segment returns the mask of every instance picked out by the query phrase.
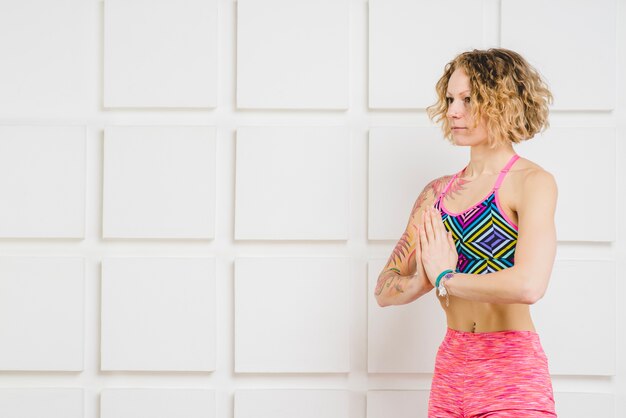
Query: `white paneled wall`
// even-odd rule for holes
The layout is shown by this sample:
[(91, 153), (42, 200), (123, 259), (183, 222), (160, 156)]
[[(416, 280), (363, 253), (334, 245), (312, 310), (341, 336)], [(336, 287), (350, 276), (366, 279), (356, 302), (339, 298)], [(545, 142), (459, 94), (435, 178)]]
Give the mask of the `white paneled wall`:
[(14, 257), (2, 256), (0, 260), (0, 342), (0, 370), (30, 370), (83, 371), (84, 319), (84, 260), (79, 257)]
[(442, 73), (443, 65), (432, 65), (432, 63), (446, 63), (455, 55), (467, 49), (495, 46), (486, 41), (483, 33), (485, 1), (471, 2), (460, 0), (432, 1), (398, 0), (369, 0), (369, 67), (369, 108), (374, 109), (394, 108), (415, 109), (422, 109), (433, 103), (433, 88)]
[(121, 257), (102, 259), (101, 320), (101, 370), (215, 371), (215, 261), (211, 258), (148, 258)]
[(430, 1), (392, 0), (0, 0), (0, 404), (0, 417), (39, 418), (390, 418), (426, 417), (436, 351), (445, 333), (445, 316), (433, 291), (409, 305), (380, 308), (373, 295), (377, 276), (403, 232), (416, 197), (431, 179), (458, 171), (468, 162), (469, 150), (452, 147), (428, 119), (424, 108), (435, 101), (434, 85), (449, 60), (466, 49), (502, 46), (522, 53), (546, 78), (555, 96), (548, 130), (515, 150), (554, 174), (560, 190), (556, 216), (558, 251), (548, 291), (531, 309), (552, 376), (559, 418), (626, 417), (626, 286), (621, 272), (626, 271), (626, 145), (626, 2), (619, 0), (582, 1), (462, 0)]
[(73, 0), (54, 1), (28, 0), (13, 1), (3, 0), (0, 4), (0, 54), (2, 61), (0, 68), (0, 116), (5, 122), (11, 118), (26, 118), (31, 122), (38, 121), (37, 125), (45, 123), (46, 118), (69, 118), (83, 124), (99, 103), (98, 88), (101, 82), (96, 73), (97, 69), (93, 64), (101, 42), (98, 24), (100, 18), (97, 1)]
[(539, 69), (549, 84), (555, 97), (553, 109), (580, 110), (609, 110), (615, 107), (616, 93), (616, 7), (619, 0), (569, 1), (562, 0), (545, 2), (540, 0), (519, 1), (515, 0), (501, 0), (501, 46), (519, 51)]
[(555, 404), (559, 405), (557, 413), (559, 417), (618, 417), (622, 415), (616, 414), (615, 402), (611, 395), (603, 393), (554, 392)]
[[(555, 374), (567, 375), (611, 376), (616, 374), (616, 337), (615, 332), (619, 321), (616, 320), (616, 301), (613, 296), (616, 292), (616, 273), (614, 260), (598, 260), (588, 259), (566, 260), (560, 259), (555, 262), (549, 290), (541, 300), (531, 307), (544, 349), (550, 361), (550, 371)], [(588, 292), (588, 283), (590, 278), (602, 280), (601, 291)], [(553, 315), (556, 306), (559, 315)]]
[[(301, 258), (275, 259), (265, 258), (239, 258), (235, 260), (235, 372), (313, 372), (346, 373), (350, 371), (349, 345), (350, 341), (349, 322), (351, 299), (349, 288), (352, 276), (348, 259), (311, 259)], [(287, 297), (285, 293), (276, 290), (290, 288), (299, 289)]]
[(385, 418), (389, 417), (400, 418), (427, 418), (429, 390), (379, 390), (377, 391), (368, 391), (367, 396), (367, 418)]
[(83, 418), (84, 400), (83, 390), (78, 388), (32, 388), (0, 389), (0, 417), (39, 418), (44, 417), (51, 418)]
[(188, 418), (215, 418), (215, 391), (205, 389), (143, 389), (132, 388), (128, 389), (106, 389), (102, 391), (100, 413), (100, 418), (135, 418), (140, 417), (163, 418), (177, 417)]
[(85, 151), (85, 126), (48, 126), (6, 125), (0, 127), (0, 188), (2, 199), (0, 207), (0, 237), (9, 238), (84, 238), (86, 170)]
[(350, 132), (344, 127), (243, 127), (237, 130), (235, 192), (235, 240), (348, 240), (348, 232), (350, 177)]
[(316, 418), (320, 417), (331, 418), (343, 418), (349, 416), (349, 394), (347, 390), (282, 390), (238, 390), (235, 394), (235, 418), (254, 418), (259, 417), (290, 418), (294, 417), (305, 418)]
[(210, 239), (215, 237), (215, 169), (216, 159), (215, 128), (200, 126), (154, 126), (150, 127), (130, 126), (107, 126), (104, 130), (103, 209), (103, 238), (187, 238)]
[(218, 11), (216, 0), (104, 0), (103, 106), (107, 108), (215, 108), (217, 104), (218, 35), (217, 31)]
[(236, 103), (238, 109), (348, 109), (349, 103), (351, 17), (350, 12), (352, 0), (237, 0), (237, 15), (236, 34), (237, 38)]

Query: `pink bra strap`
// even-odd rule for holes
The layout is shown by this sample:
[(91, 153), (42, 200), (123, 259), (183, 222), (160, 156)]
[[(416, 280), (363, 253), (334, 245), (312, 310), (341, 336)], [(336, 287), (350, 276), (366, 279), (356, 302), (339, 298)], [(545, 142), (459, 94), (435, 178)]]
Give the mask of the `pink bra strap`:
[(518, 154), (514, 154), (504, 168), (501, 170), (495, 185), (494, 190), (499, 188), (504, 178), (512, 165), (520, 158)]
[[(520, 158), (518, 154), (514, 154), (510, 159), (503, 169), (501, 170), (493, 190), (495, 190), (499, 188), (506, 174), (509, 170), (512, 165)], [(465, 170), (466, 166), (460, 171), (454, 174), (453, 176), (444, 189), (439, 195), (438, 200), (442, 198), (446, 193), (454, 180), (457, 176)]]
[(453, 175), (453, 176), (448, 183), (444, 189), (439, 195), (437, 199), (438, 202), (440, 198), (446, 194), (446, 193), (454, 180), (463, 170), (461, 170)]

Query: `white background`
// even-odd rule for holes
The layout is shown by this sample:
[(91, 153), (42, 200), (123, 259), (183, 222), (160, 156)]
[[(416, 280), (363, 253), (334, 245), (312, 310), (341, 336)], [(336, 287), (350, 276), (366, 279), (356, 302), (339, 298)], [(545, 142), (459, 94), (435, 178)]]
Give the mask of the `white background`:
[(536, 162), (554, 174), (560, 187), (557, 214), (558, 253), (549, 290), (530, 310), (549, 362), (559, 417), (626, 417), (626, 250), (624, 212), (626, 208), (626, 2), (622, 0), (581, 1), (461, 0), (436, 1), (379, 0), (0, 0), (0, 373), (0, 416), (95, 418), (159, 417), (352, 418), (425, 417), (435, 353), (445, 330), (445, 318), (432, 293), (403, 307), (378, 308), (372, 294), (377, 276), (402, 233), (415, 198), (430, 179), (460, 170), (469, 158), (469, 150), (451, 147), (427, 118), (424, 107), (434, 102), (434, 85), (446, 62), (465, 49), (503, 46), (521, 52), (546, 78), (555, 96), (548, 131), (515, 148), (517, 153)]

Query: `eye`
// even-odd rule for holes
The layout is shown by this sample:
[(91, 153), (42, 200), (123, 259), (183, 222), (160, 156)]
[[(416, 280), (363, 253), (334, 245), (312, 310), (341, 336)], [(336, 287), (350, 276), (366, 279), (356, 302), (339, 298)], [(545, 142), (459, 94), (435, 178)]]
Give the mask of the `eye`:
[(453, 99), (452, 97), (446, 97), (446, 103), (449, 104), (450, 104)]
[(469, 103), (470, 101), (470, 96), (464, 98), (465, 103)]

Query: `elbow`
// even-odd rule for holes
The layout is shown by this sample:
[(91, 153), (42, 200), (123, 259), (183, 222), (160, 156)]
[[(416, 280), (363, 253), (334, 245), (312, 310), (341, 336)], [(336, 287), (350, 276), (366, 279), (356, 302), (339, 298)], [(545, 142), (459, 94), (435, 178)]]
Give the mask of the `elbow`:
[(523, 297), (522, 303), (530, 305), (533, 305), (543, 297), (545, 293), (545, 289), (539, 289), (535, 286), (526, 286), (523, 292), (522, 291)]
[(539, 273), (518, 268), (515, 277), (515, 281), (517, 286), (518, 303), (532, 305), (542, 298), (546, 289), (539, 285), (542, 281), (536, 279)]
[(540, 299), (534, 294), (529, 292), (525, 294), (521, 302), (522, 302), (523, 304), (532, 305), (538, 301)]
[(388, 301), (385, 300), (382, 296), (383, 295), (375, 295), (376, 300), (379, 307), (385, 307), (389, 305)]

